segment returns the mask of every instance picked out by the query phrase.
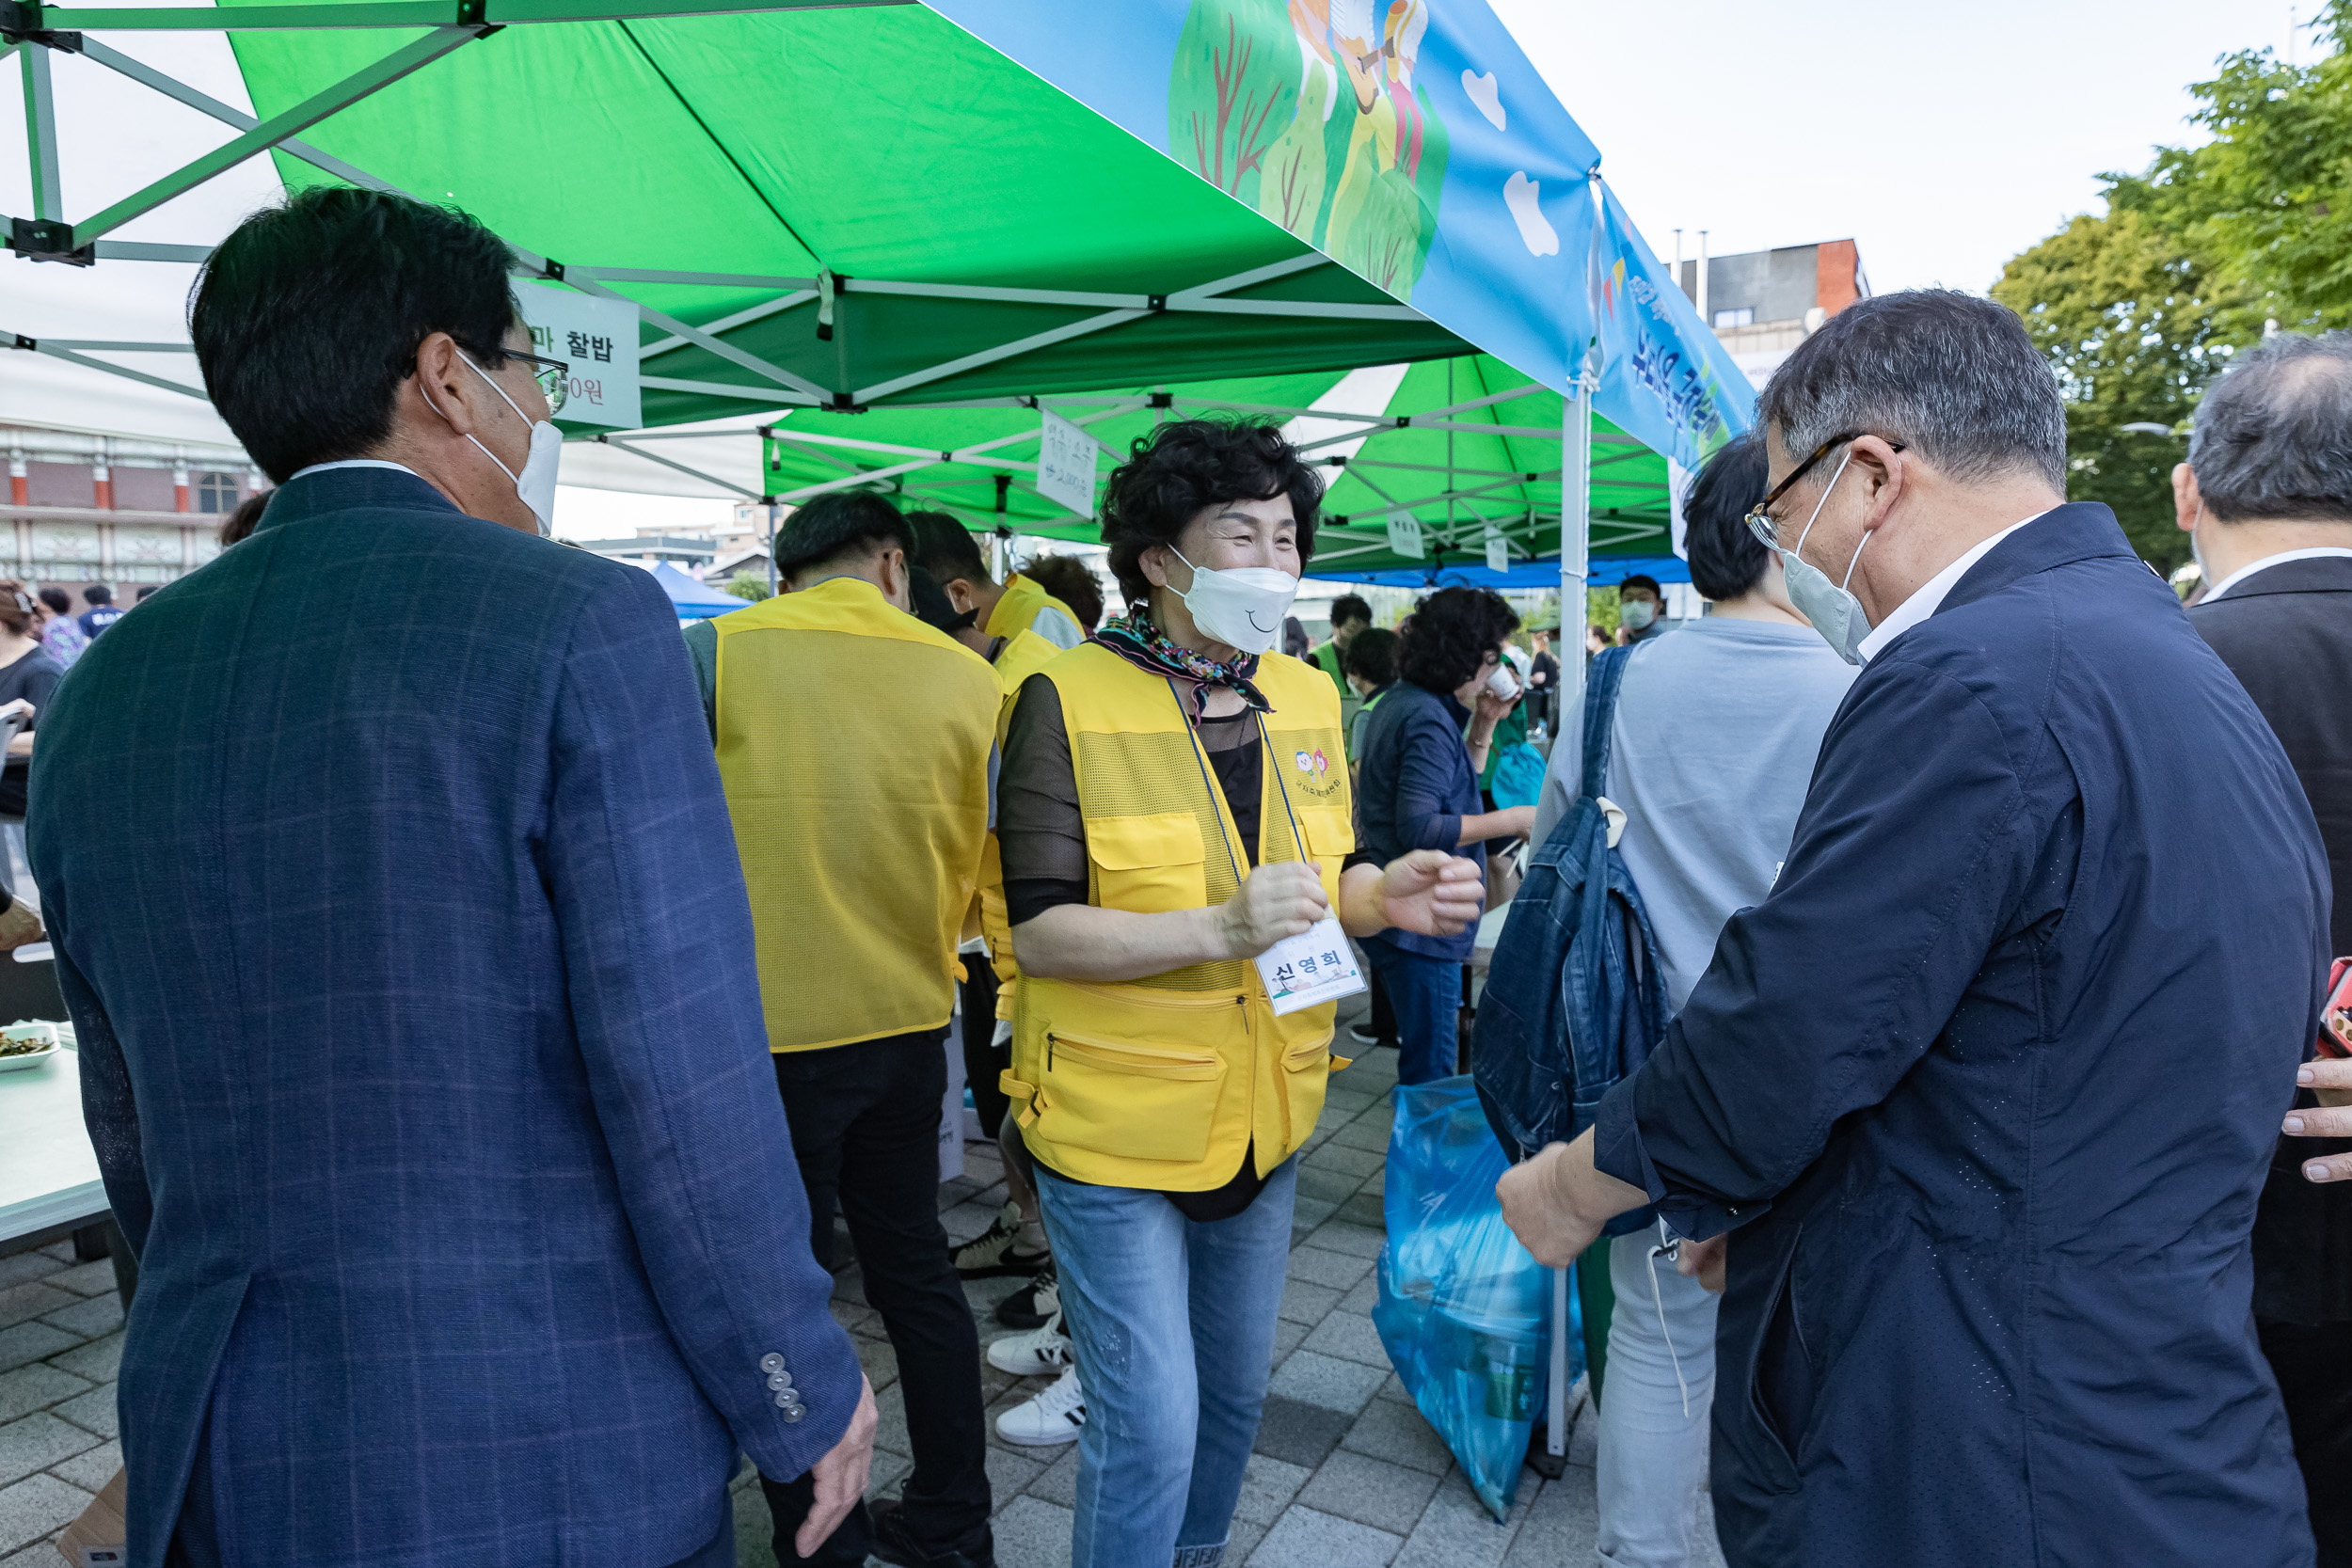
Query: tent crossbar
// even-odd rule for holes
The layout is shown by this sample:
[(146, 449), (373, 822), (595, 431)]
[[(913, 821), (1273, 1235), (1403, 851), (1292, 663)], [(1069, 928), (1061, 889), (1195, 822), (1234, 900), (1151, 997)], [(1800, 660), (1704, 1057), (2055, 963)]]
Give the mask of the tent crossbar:
[(34, 211), (37, 221), (55, 222), (64, 219), (54, 92), (47, 50), (36, 48), (24, 51), (21, 62)]
[(631, 306), (642, 319), (782, 387), (817, 402), (831, 402), (830, 394), (812, 381), (639, 301), (632, 300), (605, 285), (596, 270), (586, 267), (558, 267), (550, 261), (537, 267), (540, 272), (591, 294)]
[(1359, 439), (1379, 430), (1396, 428), (1397, 420), (1394, 417), (1332, 410), (1263, 404), (1178, 396), (1172, 400), (1178, 407), (1255, 414), (1280, 417), (1355, 421), (1365, 428), (1335, 438), (1343, 440)]
[(641, 387), (651, 389), (735, 399), (765, 406), (792, 405), (812, 405), (819, 400), (774, 387), (750, 387), (684, 378), (641, 376)]
[(10, 332), (0, 332), (0, 347), (43, 354), (66, 361), (209, 403), (208, 394), (202, 389), (104, 361), (81, 353), (60, 341), (39, 340)]
[(815, 278), (650, 269), (596, 267), (592, 269), (596, 277), (608, 281), (722, 287), (809, 291), (814, 298)]
[[(203, 114), (244, 132), (250, 132), (260, 123), (257, 118), (214, 98), (137, 59), (92, 39), (84, 38), (79, 52), (87, 58)], [(280, 140), (276, 148), (352, 184), (398, 195), (409, 195), (397, 187), (350, 165), (300, 139), (290, 136)]]
[(193, 343), (126, 341), (87, 340), (41, 339), (40, 342), (45, 346), (88, 352), (195, 354)]
[(1153, 314), (1146, 309), (1117, 309), (863, 388), (851, 395), (855, 403), (866, 404), (899, 391), (1084, 336), (1118, 326)]
[(32, 4), (0, 5), (0, 26), (12, 33), (46, 31), (263, 31), (430, 27), (445, 25), (501, 25), (807, 10), (910, 4), (911, 0), (364, 0), (356, 4), (299, 4), (239, 7), (229, 9), (155, 6), (96, 8)]
[[(823, 493), (950, 463), (981, 464), (985, 466), (1015, 467), (1034, 473), (1035, 460), (1025, 464), (1005, 460), (984, 460), (983, 455), (1000, 448), (1039, 438), (1037, 431), (1023, 430), (951, 451), (924, 451), (912, 460), (777, 494), (778, 500), (795, 503)], [(777, 426), (769, 433), (773, 439), (806, 438), (815, 433), (790, 431)], [(1073, 422), (1081, 424), (1126, 411), (1115, 406), (1089, 414)], [(881, 447), (881, 443), (866, 443), (844, 437), (823, 437), (821, 444)], [(912, 452), (921, 449), (895, 448), (896, 451)]]
[[(781, 312), (818, 298), (817, 291), (810, 289), (791, 293), (706, 324), (701, 330), (714, 335)], [(641, 347), (639, 353), (641, 366), (645, 359), (690, 345), (691, 340), (675, 335)], [(612, 273), (600, 272), (598, 276), (610, 277)]]
[(702, 470), (639, 448), (628, 439), (601, 432), (592, 438), (596, 443), (612, 447), (756, 501), (762, 499), (759, 493)]
[(494, 29), (479, 25), (446, 25), (434, 30), (249, 130), (72, 228), (72, 249), (101, 237), (352, 104), (366, 98)]
[(1205, 298), (1180, 301), (1176, 296), (1170, 296), (1167, 307), (1169, 311), (1244, 315), (1422, 323), (1429, 319), (1408, 306), (1293, 300), (1268, 300)]
[(1359, 457), (1347, 460), (1346, 467), (1351, 470), (1361, 467), (1419, 472), (1441, 473), (1476, 478), (1515, 478), (1530, 483), (1558, 479), (1560, 470), (1521, 470), (1495, 469), (1437, 464), (1420, 464), (1384, 459), (1367, 459)]
[(1317, 251), (1311, 251), (1182, 291), (1168, 296), (1170, 309), (1186, 308), (1236, 289), (1250, 287), (1329, 263), (1329, 259)]
[(1539, 383), (1529, 383), (1512, 389), (1426, 411), (1416, 419), (1440, 418), (1466, 412), (1545, 392), (1549, 389)]

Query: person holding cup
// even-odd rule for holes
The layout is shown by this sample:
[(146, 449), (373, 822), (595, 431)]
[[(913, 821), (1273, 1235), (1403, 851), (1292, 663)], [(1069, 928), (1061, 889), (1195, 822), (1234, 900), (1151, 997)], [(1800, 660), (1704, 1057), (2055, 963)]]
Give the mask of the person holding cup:
[(1058, 1270), (1061, 1311), (1083, 1390), (1073, 1554), (1073, 1568), (1210, 1567), (1222, 1557), (1265, 1395), (1292, 1232), (1297, 1150), (1317, 1124), (1329, 1067), (1336, 994), (1356, 986), (1294, 990), (1293, 976), (1351, 969), (1347, 939), (1393, 927), (1437, 938), (1467, 931), (1480, 911), (1479, 867), (1438, 846), (1372, 863), (1357, 850), (1337, 693), (1324, 673), (1274, 650), (1312, 546), (1321, 483), (1273, 425), (1183, 420), (1159, 425), (1109, 477), (1102, 534), (1129, 610), (1023, 683), (1006, 733), (996, 820), (1007, 907), (1021, 973), (1007, 1091), (1030, 1154)]
[[(1491, 760), (1496, 726), (1519, 698), (1518, 682), (1502, 660), (1502, 645), (1518, 625), (1517, 613), (1493, 590), (1450, 586), (1426, 596), (1399, 629), (1398, 681), (1368, 719), (1359, 761), (1359, 836), (1367, 852), (1383, 861), (1414, 851), (1438, 850), (1463, 854), (1484, 870), (1486, 843), (1528, 836), (1534, 826), (1533, 805), (1486, 811), (1478, 781)], [(1412, 1085), (1456, 1072), (1463, 968), (1475, 943), (1475, 931), (1468, 928), (1444, 935), (1392, 929), (1364, 939), (1364, 953), (1390, 997), (1397, 1019), (1400, 1083)]]

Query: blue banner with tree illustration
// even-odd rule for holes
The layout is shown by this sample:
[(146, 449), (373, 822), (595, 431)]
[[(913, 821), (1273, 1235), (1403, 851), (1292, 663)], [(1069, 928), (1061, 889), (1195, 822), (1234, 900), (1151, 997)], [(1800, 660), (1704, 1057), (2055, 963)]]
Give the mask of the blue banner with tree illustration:
[(1696, 470), (1707, 456), (1754, 422), (1755, 393), (1745, 375), (1650, 250), (1606, 183), (1599, 182), (1601, 218), (1593, 235), (1588, 287), (1600, 360), (1596, 407), (1617, 426), (1686, 469)]
[(1600, 156), (1483, 0), (926, 0), (938, 12), (1384, 291), (1556, 391), (1571, 387), (1595, 329), (1585, 274), (1595, 221), (1589, 175)]

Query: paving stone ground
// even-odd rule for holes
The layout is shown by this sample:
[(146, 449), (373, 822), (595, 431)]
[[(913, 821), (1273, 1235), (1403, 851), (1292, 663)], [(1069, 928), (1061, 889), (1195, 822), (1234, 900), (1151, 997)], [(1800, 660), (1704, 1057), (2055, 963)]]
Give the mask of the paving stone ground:
[[(1324, 1117), (1303, 1153), (1294, 1243), (1269, 1398), (1226, 1561), (1230, 1568), (1580, 1568), (1595, 1563), (1596, 1521), (1591, 1414), (1581, 1420), (1566, 1474), (1553, 1482), (1523, 1470), (1510, 1518), (1498, 1524), (1472, 1497), (1452, 1457), (1395, 1378), (1369, 1316), (1377, 1291), (1373, 1273), (1384, 1235), (1381, 1200), (1395, 1055), (1381, 1050), (1333, 1079)], [(0, 1257), (0, 1568), (56, 1568), (63, 1560), (51, 1543), (119, 1465), (113, 1386), (122, 1339), (110, 1264), (76, 1264), (70, 1243)], [(993, 1416), (1046, 1386), (1044, 1380), (1013, 1380), (983, 1365), (1000, 1568), (1068, 1568), (1076, 1449), (1014, 1449), (993, 1436)], [(834, 1304), (876, 1386), (882, 1420), (873, 1475), (875, 1496), (894, 1496), (911, 1466), (895, 1357), (853, 1267), (840, 1276)], [(1005, 1199), (993, 1147), (967, 1145), (965, 1177), (942, 1188), (945, 1225), (958, 1243), (984, 1230)], [(769, 1511), (748, 1470), (735, 1490), (741, 1568), (774, 1568)], [(966, 1288), (987, 1339), (1000, 1333), (992, 1311), (1020, 1280), (975, 1281)], [(1704, 1497), (1693, 1568), (1722, 1568)]]

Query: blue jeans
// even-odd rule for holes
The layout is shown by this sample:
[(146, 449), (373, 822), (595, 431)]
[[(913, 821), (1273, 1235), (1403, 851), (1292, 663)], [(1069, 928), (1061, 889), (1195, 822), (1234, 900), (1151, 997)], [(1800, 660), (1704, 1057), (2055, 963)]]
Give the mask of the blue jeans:
[(1291, 1238), (1297, 1161), (1279, 1166), (1249, 1208), (1230, 1219), (1205, 1224), (1187, 1221), (1160, 1192), (1073, 1183), (1038, 1164), (1037, 1182), (1058, 1268), (1061, 1306), (1086, 1393), (1086, 1422), (1081, 1430), (1072, 1568), (1216, 1568), (1221, 1560), (1265, 1398)]
[(1460, 1011), (1462, 997), (1462, 964), (1459, 959), (1438, 958), (1404, 951), (1374, 937), (1360, 945), (1386, 990), (1395, 1017), (1399, 1053), (1398, 1082), (1403, 1085), (1421, 1085), (1457, 1074)]

